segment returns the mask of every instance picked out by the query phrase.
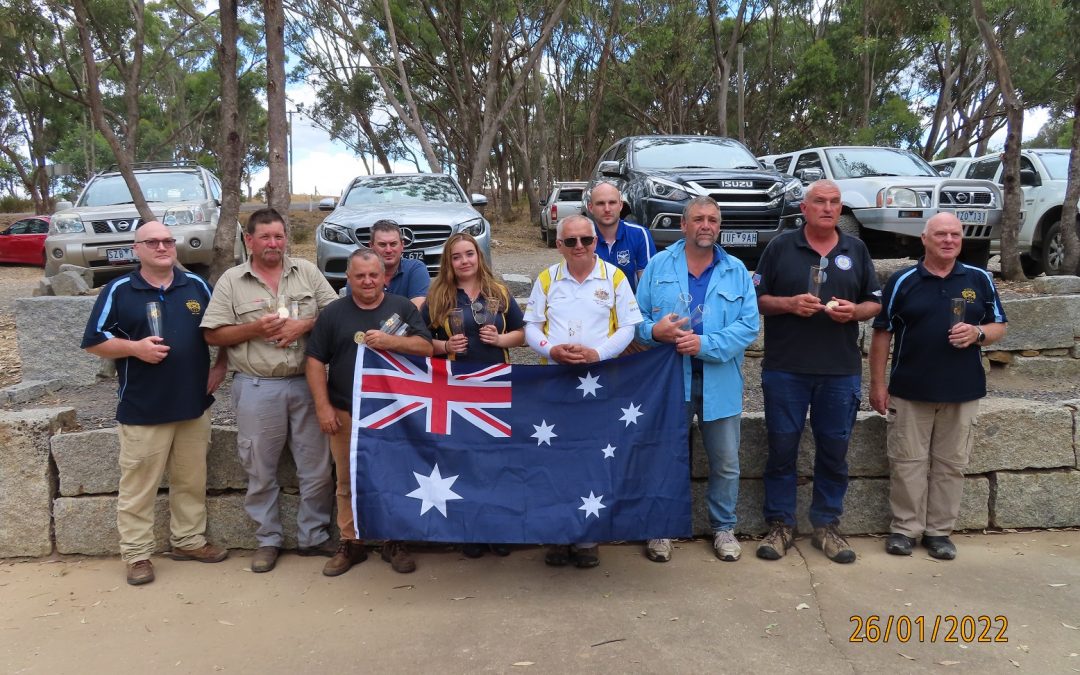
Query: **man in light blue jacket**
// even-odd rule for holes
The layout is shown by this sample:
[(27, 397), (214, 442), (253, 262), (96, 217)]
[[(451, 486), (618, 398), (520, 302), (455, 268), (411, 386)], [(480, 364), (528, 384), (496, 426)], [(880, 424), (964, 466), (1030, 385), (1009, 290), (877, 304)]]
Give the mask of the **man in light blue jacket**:
[[(696, 197), (685, 206), (680, 225), (685, 237), (651, 259), (638, 284), (637, 298), (644, 320), (637, 328), (638, 339), (646, 344), (673, 343), (683, 358), (685, 389), (689, 423), (695, 414), (709, 462), (707, 501), (715, 555), (723, 561), (737, 561), (742, 550), (734, 535), (735, 513), (740, 473), (738, 455), (742, 406), (743, 378), (741, 368), (744, 351), (758, 334), (759, 322), (756, 294), (750, 276), (742, 262), (724, 252), (718, 244), (721, 211), (711, 197)], [(670, 560), (672, 547), (670, 539), (648, 540), (645, 554), (656, 563)]]

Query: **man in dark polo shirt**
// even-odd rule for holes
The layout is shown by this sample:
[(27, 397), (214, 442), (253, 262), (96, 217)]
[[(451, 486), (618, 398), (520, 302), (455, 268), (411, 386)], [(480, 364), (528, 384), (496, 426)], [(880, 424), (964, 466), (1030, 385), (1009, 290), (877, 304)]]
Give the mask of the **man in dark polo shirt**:
[[(418, 309), (424, 304), (430, 286), (430, 276), (424, 261), (403, 257), (404, 245), (400, 227), (396, 221), (385, 219), (381, 219), (372, 224), (370, 231), (370, 249), (376, 252), (384, 263), (384, 291), (390, 294), (399, 295), (410, 299)], [(348, 280), (341, 292), (341, 297), (348, 297), (351, 291), (351, 286)]]
[[(327, 435), (336, 469), (336, 497), (337, 519), (341, 537), (337, 552), (324, 566), (323, 575), (338, 576), (367, 558), (354, 523), (351, 498), (350, 452), (354, 374), (358, 345), (362, 343), (376, 349), (423, 356), (432, 356), (431, 336), (416, 307), (406, 297), (384, 293), (383, 282), (385, 270), (381, 257), (369, 249), (357, 249), (349, 257), (347, 273), (351, 294), (332, 302), (318, 317), (307, 344), (305, 372), (321, 429)], [(382, 557), (396, 572), (407, 573), (415, 571), (415, 563), (403, 542), (390, 541), (383, 544)], [(404, 335), (385, 333), (385, 322), (395, 315), (408, 327)]]
[[(765, 347), (761, 375), (768, 442), (768, 458), (764, 476), (764, 515), (770, 530), (756, 550), (757, 557), (772, 560), (781, 559), (796, 537), (796, 466), (799, 444), (809, 409), (816, 448), (812, 500), (808, 514), (813, 528), (812, 544), (836, 563), (852, 563), (856, 556), (838, 529), (848, 481), (847, 448), (860, 402), (862, 359), (858, 344), (859, 322), (875, 317), (880, 308), (880, 289), (870, 256), (863, 242), (841, 232), (836, 225), (841, 212), (841, 194), (835, 183), (824, 179), (811, 184), (800, 207), (807, 221), (804, 227), (773, 238), (763, 253), (754, 276), (760, 312), (765, 316)], [(818, 296), (807, 291), (811, 265), (823, 267), (827, 273)]]
[[(141, 264), (136, 270), (112, 281), (100, 292), (85, 329), (81, 347), (98, 356), (116, 360), (119, 390), (116, 417), (119, 427), (121, 473), (117, 503), (117, 520), (122, 560), (126, 563), (128, 584), (139, 585), (154, 581), (154, 570), (150, 558), (154, 550), (154, 503), (164, 472), (168, 468), (172, 559), (208, 562), (223, 561), (229, 552), (206, 541), (206, 455), (211, 432), (208, 410), (214, 399), (211, 394), (223, 381), (227, 364), (223, 354), (210, 369), (209, 351), (199, 326), (212, 292), (201, 278), (176, 267), (176, 240), (162, 223), (150, 220), (135, 232), (134, 251)], [(161, 335), (151, 333), (148, 303), (158, 303), (153, 312), (161, 317)]]
[[(963, 487), (963, 469), (967, 466), (973, 445), (973, 428), (980, 400), (986, 395), (985, 376), (981, 361), (981, 347), (1003, 338), (1007, 328), (1006, 317), (989, 272), (958, 262), (963, 236), (962, 225), (954, 215), (944, 212), (929, 219), (922, 234), (925, 256), (914, 266), (895, 272), (886, 285), (881, 312), (875, 320), (870, 356), (870, 401), (873, 408), (887, 417), (887, 441), (890, 470), (891, 533), (886, 542), (887, 553), (909, 556), (918, 536), (932, 557), (947, 560), (955, 559), (956, 549), (949, 537), (958, 517)], [(892, 334), (897, 335), (888, 386), (884, 377)], [(958, 299), (956, 314), (950, 305)]]

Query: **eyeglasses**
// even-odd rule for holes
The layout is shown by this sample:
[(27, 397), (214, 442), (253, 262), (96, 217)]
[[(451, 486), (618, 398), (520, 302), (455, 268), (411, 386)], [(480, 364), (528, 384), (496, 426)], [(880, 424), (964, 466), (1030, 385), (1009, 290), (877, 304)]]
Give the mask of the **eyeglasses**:
[(581, 237), (568, 237), (561, 240), (563, 245), (570, 248), (576, 248), (579, 241), (583, 247), (590, 247), (596, 240), (596, 236), (583, 236)]
[(141, 244), (151, 249), (156, 249), (163, 246), (166, 249), (171, 249), (175, 247), (177, 240), (173, 238), (168, 238), (166, 239), (149, 239), (133, 242), (136, 244)]

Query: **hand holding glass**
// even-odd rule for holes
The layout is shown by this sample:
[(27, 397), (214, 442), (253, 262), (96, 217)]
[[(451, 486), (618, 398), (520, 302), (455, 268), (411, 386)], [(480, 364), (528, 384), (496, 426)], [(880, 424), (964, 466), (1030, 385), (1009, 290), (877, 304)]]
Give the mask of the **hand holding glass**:
[(962, 298), (953, 298), (950, 302), (950, 329), (964, 322), (966, 311), (966, 301)]
[(159, 301), (146, 302), (146, 314), (150, 335), (158, 337), (164, 337), (163, 328), (163, 322), (162, 305)]

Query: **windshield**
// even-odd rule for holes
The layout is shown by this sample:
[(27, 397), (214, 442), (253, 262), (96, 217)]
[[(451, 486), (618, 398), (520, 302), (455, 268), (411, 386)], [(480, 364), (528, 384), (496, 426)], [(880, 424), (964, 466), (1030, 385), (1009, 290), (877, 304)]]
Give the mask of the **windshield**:
[(641, 169), (669, 169), (692, 168), (727, 169), (745, 168), (750, 169), (759, 169), (760, 165), (752, 154), (743, 146), (737, 142), (729, 139), (650, 138), (636, 141), (633, 147), (633, 162), (635, 167)]
[(835, 178), (840, 179), (870, 176), (939, 176), (939, 174), (922, 159), (906, 151), (886, 148), (841, 148), (825, 150)]
[[(198, 172), (154, 172), (152, 173), (136, 173), (135, 177), (147, 202), (164, 202), (201, 201), (208, 198)], [(132, 198), (122, 175), (109, 175), (93, 180), (82, 196), (78, 205), (84, 207), (106, 206), (132, 203)]]
[(1053, 180), (1067, 180), (1069, 157), (1069, 152), (1039, 153), (1038, 155)]
[(359, 179), (353, 183), (342, 201), (343, 205), (351, 206), (393, 203), (416, 203), (435, 202), (442, 203), (451, 202), (462, 203), (466, 201), (454, 180), (446, 176), (378, 176)]

